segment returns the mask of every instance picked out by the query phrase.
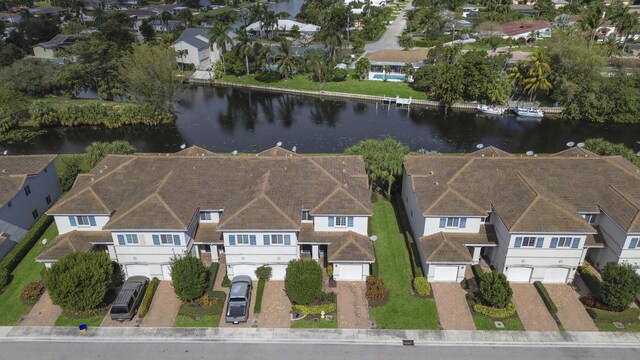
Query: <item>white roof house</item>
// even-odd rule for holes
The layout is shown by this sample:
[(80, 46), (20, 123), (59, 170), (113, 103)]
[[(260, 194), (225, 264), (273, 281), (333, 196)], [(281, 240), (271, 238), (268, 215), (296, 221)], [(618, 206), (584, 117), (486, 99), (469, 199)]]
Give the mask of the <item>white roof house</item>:
[[(291, 31), (293, 26), (297, 26), (301, 33), (315, 33), (319, 31), (320, 27), (316, 25), (311, 24), (303, 23), (297, 21), (285, 19), (285, 20), (281, 19), (276, 22), (275, 29), (285, 31)], [(262, 24), (259, 22), (255, 22), (246, 27), (246, 31), (256, 32), (260, 32), (262, 29)]]
[(191, 64), (196, 68), (200, 68), (205, 69), (211, 66), (212, 62), (209, 41), (208, 31), (204, 29), (186, 28), (172, 46), (176, 51), (180, 51), (183, 53), (177, 58), (178, 63)]

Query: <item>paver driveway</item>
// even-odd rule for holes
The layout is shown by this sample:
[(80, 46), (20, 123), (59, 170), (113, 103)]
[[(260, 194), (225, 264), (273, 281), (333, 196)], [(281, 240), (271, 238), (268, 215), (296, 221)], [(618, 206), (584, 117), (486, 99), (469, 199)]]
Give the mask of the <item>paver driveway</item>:
[(369, 329), (369, 320), (368, 303), (365, 296), (366, 290), (366, 283), (363, 281), (338, 281), (336, 290), (337, 296), (337, 302), (338, 324), (340, 328), (349, 329)]
[(62, 309), (58, 306), (53, 304), (47, 290), (45, 292), (20, 324), (22, 326), (53, 326), (58, 318), (62, 313)]
[(141, 327), (172, 327), (179, 310), (181, 303), (175, 294), (172, 285), (170, 281), (160, 281), (149, 310), (147, 314), (141, 322)]
[(558, 329), (554, 319), (548, 311), (543, 301), (535, 287), (531, 284), (510, 284), (513, 291), (513, 302), (516, 307), (518, 315), (526, 331), (557, 331)]
[(291, 317), (290, 313), (291, 309), (291, 305), (284, 288), (284, 281), (266, 281), (263, 295), (261, 312), (259, 315), (259, 319), (258, 326), (265, 328), (289, 328), (291, 325)]
[(545, 285), (548, 292), (558, 309), (557, 315), (566, 331), (598, 331), (593, 321), (579, 300), (579, 294), (574, 291), (569, 285), (563, 284)]
[(446, 330), (476, 330), (475, 325), (466, 300), (466, 291), (457, 283), (432, 283), (432, 289), (436, 303), (441, 326)]
[[(227, 298), (225, 298), (225, 303), (221, 317), (219, 327), (252, 327), (253, 323), (254, 314), (253, 309), (254, 309), (257, 290), (257, 281), (253, 281), (252, 291), (251, 296), (251, 302), (249, 312), (249, 316), (247, 322), (243, 323), (237, 324), (226, 323), (225, 319), (225, 315), (227, 310)], [(228, 297), (229, 288), (223, 288)], [(263, 296), (263, 305), (264, 303), (264, 294)]]

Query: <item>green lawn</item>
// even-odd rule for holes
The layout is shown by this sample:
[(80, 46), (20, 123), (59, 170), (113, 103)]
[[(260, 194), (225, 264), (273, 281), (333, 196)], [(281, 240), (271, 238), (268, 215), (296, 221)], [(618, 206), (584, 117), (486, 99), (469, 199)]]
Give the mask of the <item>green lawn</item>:
[[(360, 81), (350, 77), (343, 82), (328, 82), (324, 84), (324, 91), (358, 94), (377, 96), (399, 96), (403, 98), (426, 99), (426, 94), (412, 89), (406, 83), (375, 81)], [(237, 77), (232, 75), (225, 75), (222, 80), (235, 83), (242, 84), (283, 88), (313, 91), (319, 91), (322, 85), (309, 79), (308, 75), (297, 75), (290, 79), (271, 83), (263, 83), (256, 80), (253, 75)]]
[(77, 327), (81, 324), (85, 324), (89, 327), (99, 327), (101, 324), (106, 314), (100, 314), (92, 316), (86, 317), (77, 317), (68, 315), (63, 313), (55, 322), (55, 326), (70, 326)]
[(200, 320), (196, 320), (189, 316), (182, 315), (178, 315), (175, 320), (174, 327), (218, 327), (220, 320), (220, 315), (209, 315), (203, 316)]
[(317, 322), (312, 321), (313, 316), (308, 316), (303, 319), (292, 321), (291, 328), (299, 328), (328, 329), (338, 329), (337, 315), (330, 321), (325, 319), (321, 319)]
[(403, 236), (398, 226), (392, 205), (385, 201), (377, 201), (373, 206), (372, 229), (373, 233), (379, 237), (374, 246), (379, 269), (379, 275), (384, 281), (389, 291), (389, 300), (387, 304), (378, 307), (370, 308), (370, 318), (376, 322), (379, 329), (439, 329), (437, 308), (434, 299), (423, 299), (410, 296), (410, 289), (412, 278), (412, 272), (408, 253)]
[(617, 332), (640, 332), (640, 323), (635, 323), (625, 324), (625, 329), (619, 329), (614, 326), (611, 322), (596, 322), (596, 327), (600, 330), (598, 331)]
[(511, 318), (504, 320), (502, 320), (505, 326), (504, 328), (497, 328), (494, 323), (491, 319), (481, 315), (474, 315), (473, 317), (475, 325), (477, 330), (503, 330), (520, 331), (524, 331), (524, 326), (518, 318)]
[[(6, 289), (0, 296), (0, 325), (8, 326), (17, 324), (20, 318), (30, 312), (31, 306), (25, 305), (20, 299), (20, 295), (23, 288), (29, 283), (37, 280), (45, 266), (34, 259), (47, 247), (39, 240), (28, 254), (16, 268), (13, 273), (13, 279)], [(49, 243), (58, 235), (58, 231), (54, 221), (40, 239), (44, 238), (48, 239)]]

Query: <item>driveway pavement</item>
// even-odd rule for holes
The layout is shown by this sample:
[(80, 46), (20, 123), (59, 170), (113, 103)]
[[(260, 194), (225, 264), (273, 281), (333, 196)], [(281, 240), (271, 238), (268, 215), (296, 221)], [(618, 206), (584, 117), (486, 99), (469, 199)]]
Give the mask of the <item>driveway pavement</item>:
[(378, 41), (371, 43), (365, 44), (365, 51), (368, 52), (384, 50), (403, 50), (398, 44), (398, 39), (405, 28), (406, 22), (405, 15), (406, 11), (413, 8), (409, 2), (404, 9), (399, 12), (396, 18), (387, 28), (385, 32)]
[(147, 314), (141, 322), (141, 327), (172, 327), (178, 312), (181, 303), (174, 293), (172, 285), (170, 281), (160, 281), (149, 310)]
[(29, 313), (20, 324), (22, 326), (53, 326), (58, 318), (62, 313), (62, 309), (58, 306), (53, 304), (51, 298), (46, 290)]
[(535, 287), (531, 284), (510, 284), (513, 291), (513, 302), (516, 307), (518, 315), (526, 331), (559, 331), (555, 321), (547, 309), (543, 301)]
[(365, 296), (366, 292), (366, 283), (363, 281), (338, 281), (336, 290), (337, 296), (337, 302), (338, 324), (339, 328), (344, 329), (366, 329), (370, 328), (369, 321), (368, 303)]
[(266, 328), (289, 328), (291, 324), (291, 305), (284, 288), (284, 281), (266, 281), (262, 301), (262, 309), (260, 314), (258, 315), (259, 319), (258, 326)]
[(582, 304), (579, 300), (579, 294), (574, 291), (569, 285), (565, 284), (544, 285), (558, 309), (557, 315), (566, 331), (598, 331), (593, 321)]
[(468, 305), (466, 299), (466, 291), (462, 289), (459, 283), (432, 283), (432, 289), (436, 303), (441, 326), (445, 330), (476, 330), (474, 322)]
[[(255, 305), (255, 301), (257, 292), (257, 281), (253, 281), (253, 284), (251, 296), (251, 301), (249, 313), (249, 317), (247, 322), (239, 324), (231, 324), (225, 322), (225, 316), (227, 309), (227, 300), (225, 297), (225, 304), (222, 313), (220, 321), (219, 327), (239, 327), (243, 328), (252, 327), (258, 327), (253, 325), (254, 315), (253, 309)], [(229, 288), (222, 288), (228, 296)], [(263, 305), (264, 303), (264, 293), (263, 295)], [(224, 274), (221, 275), (224, 276)]]

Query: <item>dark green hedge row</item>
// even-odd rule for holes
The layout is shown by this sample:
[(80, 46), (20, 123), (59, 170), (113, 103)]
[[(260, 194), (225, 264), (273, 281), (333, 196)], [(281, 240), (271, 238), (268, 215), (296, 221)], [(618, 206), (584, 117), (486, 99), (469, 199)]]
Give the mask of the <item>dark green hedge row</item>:
[(637, 321), (640, 314), (640, 309), (636, 308), (630, 308), (621, 312), (617, 312), (609, 311), (593, 308), (588, 310), (592, 318), (599, 321), (606, 321), (633, 322)]
[(480, 264), (476, 264), (471, 266), (471, 268), (477, 283), (479, 285), (481, 279), (483, 274), (484, 274), (484, 270), (482, 269)]
[(261, 312), (261, 308), (263, 293), (264, 292), (265, 280), (261, 279), (259, 279), (257, 287), (256, 298), (254, 308), (254, 313), (258, 314), (259, 313)]
[(213, 297), (212, 294), (214, 290), (214, 286), (217, 276), (219, 267), (219, 263), (217, 262), (213, 262), (210, 267), (208, 276), (209, 282), (207, 288), (207, 293), (209, 297)]
[[(0, 263), (0, 268), (4, 268), (9, 273), (13, 272), (18, 265), (33, 247), (51, 224), (55, 220), (51, 216), (43, 215), (40, 219), (38, 219), (29, 231), (24, 237), (6, 256)], [(0, 283), (0, 289), (7, 285), (10, 280), (10, 275), (5, 279), (5, 284)]]
[(553, 315), (557, 314), (558, 309), (557, 308), (557, 307), (551, 298), (543, 284), (539, 281), (534, 281), (534, 285), (537, 290), (550, 313)]
[(601, 282), (597, 276), (594, 272), (595, 270), (589, 265), (583, 266), (578, 267), (578, 272), (581, 277), (584, 281), (591, 292), (593, 297), (600, 300), (601, 292)]
[(154, 296), (160, 281), (157, 277), (154, 277), (149, 284), (145, 292), (145, 294), (141, 303), (138, 314), (140, 318), (145, 317), (148, 312)]

